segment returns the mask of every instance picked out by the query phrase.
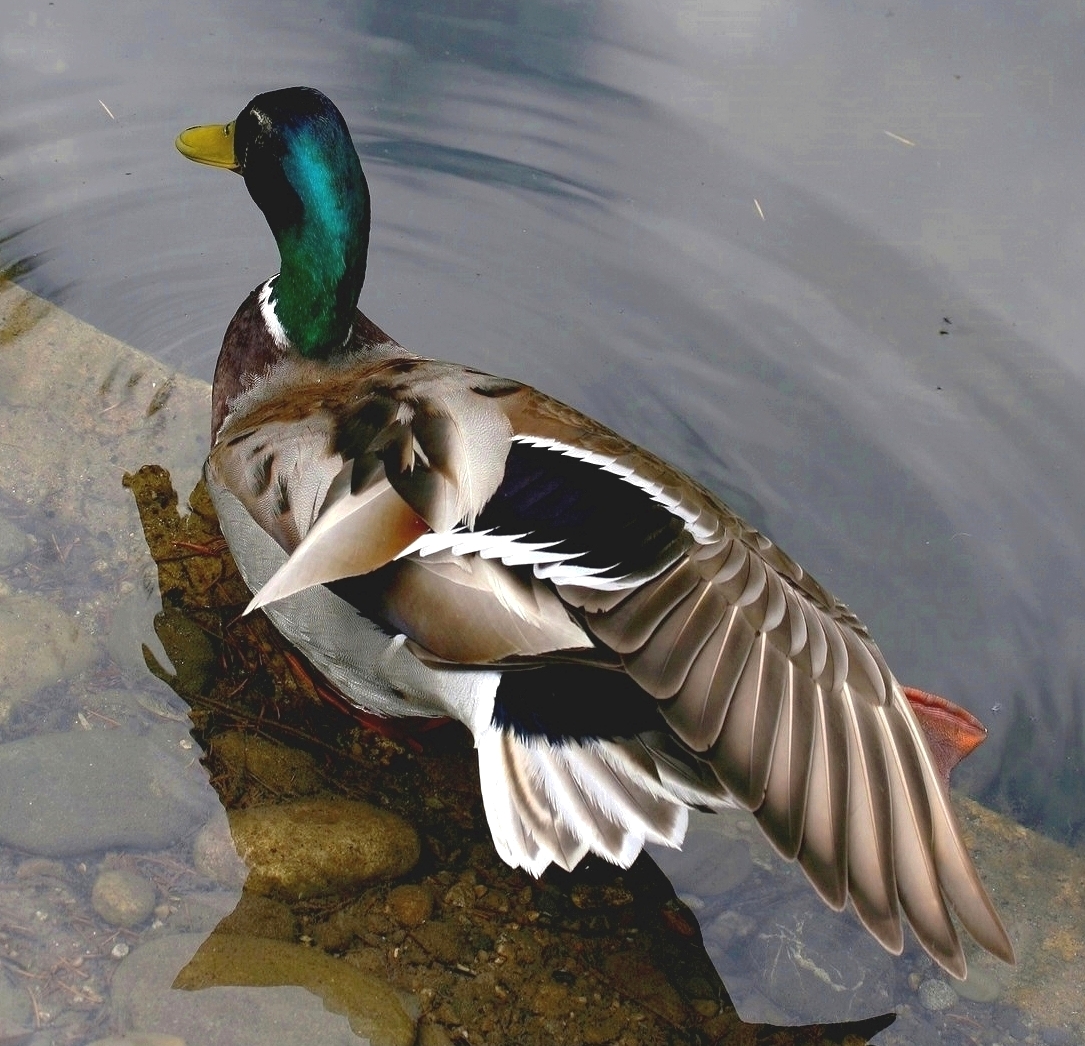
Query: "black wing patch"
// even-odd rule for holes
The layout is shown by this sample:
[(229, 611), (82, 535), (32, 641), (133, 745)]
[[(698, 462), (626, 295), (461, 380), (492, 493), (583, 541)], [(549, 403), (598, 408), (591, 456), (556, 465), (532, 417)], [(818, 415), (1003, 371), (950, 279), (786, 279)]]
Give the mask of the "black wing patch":
[(492, 721), (498, 728), (512, 731), (523, 739), (541, 737), (551, 743), (632, 737), (643, 732), (662, 729), (663, 723), (657, 701), (641, 688), (624, 672), (577, 664), (552, 664), (530, 669), (503, 672), (496, 694)]
[(654, 572), (673, 561), (686, 546), (683, 521), (640, 488), (604, 468), (548, 448), (513, 442), (509, 450), (502, 482), (474, 524), (474, 531), (491, 531), (497, 535), (526, 535), (525, 542), (557, 542), (546, 552), (567, 552), (577, 566), (607, 569), (603, 577)]

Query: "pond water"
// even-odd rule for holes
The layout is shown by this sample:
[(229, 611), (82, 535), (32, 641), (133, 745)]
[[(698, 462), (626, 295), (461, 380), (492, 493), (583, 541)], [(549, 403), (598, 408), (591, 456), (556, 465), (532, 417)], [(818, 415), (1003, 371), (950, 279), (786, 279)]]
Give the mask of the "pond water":
[[(1008, 0), (953, 4), (795, 3), (778, 0), (696, 0), (678, 5), (560, 0), (377, 0), (310, 5), (250, 1), (234, 4), (59, 0), (6, 6), (0, 14), (0, 192), (0, 258), (27, 288), (184, 375), (209, 380), (222, 331), (240, 300), (277, 266), (273, 240), (240, 181), (183, 162), (171, 142), (183, 126), (232, 118), (254, 93), (297, 82), (318, 86), (336, 101), (354, 132), (374, 197), (374, 227), (362, 310), (409, 348), (522, 379), (582, 408), (696, 476), (777, 541), (860, 614), (904, 682), (946, 695), (983, 718), (991, 737), (954, 778), (973, 797), (1077, 851), (1085, 844), (1085, 477), (1081, 311), (1085, 250), (1082, 198), (1085, 19), (1069, 0), (1045, 5), (1043, 16)], [(696, 890), (705, 857), (693, 847), (687, 864), (665, 864), (682, 894), (720, 915)], [(794, 1018), (840, 1019), (831, 992)], [(773, 1017), (752, 976), (744, 1016)], [(715, 955), (741, 1012), (744, 1002), (730, 961)], [(1085, 963), (1085, 943), (1064, 951), (1067, 962)]]

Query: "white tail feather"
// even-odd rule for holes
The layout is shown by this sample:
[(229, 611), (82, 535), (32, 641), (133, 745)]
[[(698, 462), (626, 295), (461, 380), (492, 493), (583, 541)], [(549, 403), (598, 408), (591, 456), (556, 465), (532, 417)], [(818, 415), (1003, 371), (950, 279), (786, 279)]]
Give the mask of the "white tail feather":
[(504, 861), (538, 876), (552, 863), (570, 871), (589, 850), (624, 868), (632, 864), (647, 841), (676, 848), (682, 844), (688, 823), (688, 809), (661, 778), (650, 753), (639, 741), (569, 741), (555, 746), (544, 740), (525, 739), (489, 725), (476, 736), (484, 807), (496, 848)]

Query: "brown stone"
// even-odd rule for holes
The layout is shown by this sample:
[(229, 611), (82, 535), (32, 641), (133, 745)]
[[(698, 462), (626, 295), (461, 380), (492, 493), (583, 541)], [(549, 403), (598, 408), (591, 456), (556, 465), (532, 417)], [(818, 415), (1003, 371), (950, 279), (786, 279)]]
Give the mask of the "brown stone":
[(434, 901), (432, 890), (427, 886), (420, 884), (404, 884), (393, 889), (388, 896), (388, 905), (392, 915), (402, 925), (408, 927), (417, 927), (429, 919), (433, 911)]
[(420, 849), (419, 838), (413, 828), (399, 817), (362, 802), (337, 799), (312, 799), (230, 812), (230, 825), (237, 851), (250, 870), (245, 887), (254, 892), (290, 900), (350, 891), (372, 882), (394, 878), (410, 870), (418, 860)]

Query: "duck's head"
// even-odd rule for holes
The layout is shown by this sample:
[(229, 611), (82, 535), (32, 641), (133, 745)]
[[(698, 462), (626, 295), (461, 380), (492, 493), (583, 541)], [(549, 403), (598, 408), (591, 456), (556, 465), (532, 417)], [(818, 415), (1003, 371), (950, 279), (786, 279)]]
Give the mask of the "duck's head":
[(281, 269), (267, 299), (273, 314), (272, 330), (306, 357), (329, 357), (346, 343), (364, 277), (370, 225), (369, 193), (356, 150), (342, 114), (326, 96), (313, 88), (295, 87), (257, 95), (231, 123), (190, 127), (175, 140), (178, 150), (189, 159), (241, 173), (251, 196), (264, 213), (281, 253)]

